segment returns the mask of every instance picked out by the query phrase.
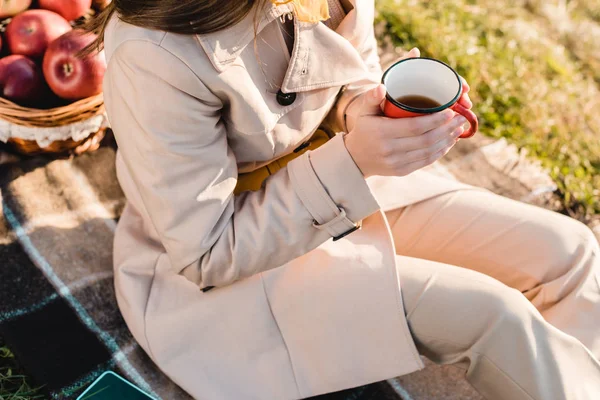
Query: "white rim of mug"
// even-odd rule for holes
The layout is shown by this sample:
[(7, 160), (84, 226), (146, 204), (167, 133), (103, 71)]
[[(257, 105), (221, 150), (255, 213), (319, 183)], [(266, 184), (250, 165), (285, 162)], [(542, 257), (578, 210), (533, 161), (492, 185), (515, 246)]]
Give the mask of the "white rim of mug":
[(395, 100), (389, 93), (386, 87), (386, 96), (387, 100), (397, 107), (409, 112), (421, 114), (433, 114), (444, 110), (455, 104), (459, 99), (462, 94), (463, 89), (463, 85), (459, 75), (451, 66), (437, 59), (424, 57), (413, 57), (398, 61), (389, 67), (383, 75), (381, 83), (385, 85), (386, 78), (393, 69), (400, 64), (414, 60), (426, 60), (436, 62), (446, 67), (452, 71), (456, 77), (459, 85), (458, 91), (456, 95), (452, 100), (445, 104), (435, 108), (429, 108), (427, 109), (410, 107)]

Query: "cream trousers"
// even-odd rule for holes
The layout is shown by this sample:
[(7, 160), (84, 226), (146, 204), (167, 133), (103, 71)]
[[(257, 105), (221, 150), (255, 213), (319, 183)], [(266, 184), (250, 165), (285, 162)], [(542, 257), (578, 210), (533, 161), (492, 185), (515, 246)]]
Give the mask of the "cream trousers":
[(406, 314), (413, 337), (421, 354), (438, 363), (459, 365), (464, 368), (467, 380), (487, 399), (526, 400), (600, 400), (600, 252), (598, 243), (592, 232), (585, 225), (562, 215), (485, 192), (467, 190), (451, 193), (387, 213), (394, 236)]

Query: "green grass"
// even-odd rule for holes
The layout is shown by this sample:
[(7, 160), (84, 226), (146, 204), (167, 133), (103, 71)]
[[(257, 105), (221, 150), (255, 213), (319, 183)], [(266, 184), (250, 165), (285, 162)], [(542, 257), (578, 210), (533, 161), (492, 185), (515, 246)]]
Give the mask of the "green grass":
[(23, 375), (11, 351), (3, 345), (1, 338), (0, 340), (0, 400), (22, 400), (45, 399), (39, 388), (32, 386), (30, 380), (27, 376)]
[(567, 8), (562, 7), (562, 0), (377, 0), (379, 30), (392, 39), (395, 45), (408, 49), (415, 46), (420, 48), (423, 55), (441, 59), (453, 66), (468, 80), (473, 89), (474, 110), (480, 118), (482, 133), (497, 138), (505, 138), (541, 161), (558, 185), (566, 209), (588, 215), (600, 213), (600, 25), (600, 0), (567, 1)]

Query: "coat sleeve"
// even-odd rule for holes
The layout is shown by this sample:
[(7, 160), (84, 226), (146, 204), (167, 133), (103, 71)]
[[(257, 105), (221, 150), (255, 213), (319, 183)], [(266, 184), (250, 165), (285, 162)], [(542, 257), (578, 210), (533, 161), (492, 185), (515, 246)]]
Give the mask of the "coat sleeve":
[(345, 86), (342, 91), (340, 96), (330, 115), (335, 119), (335, 126), (347, 132), (347, 128), (345, 119), (346, 111), (352, 102), (361, 94), (376, 86), (381, 82), (381, 78), (383, 74), (378, 53), (378, 45), (374, 31), (374, 19), (371, 15), (364, 23), (368, 25), (367, 34), (364, 42), (357, 49), (364, 62), (369, 74), (362, 79), (358, 81)]
[(347, 232), (360, 220), (377, 211), (379, 207), (363, 177), (345, 148), (341, 134), (313, 152), (306, 153), (269, 178), (262, 190), (233, 196), (237, 180), (236, 158), (228, 144), (226, 131), (221, 118), (222, 101), (205, 86), (201, 80), (184, 62), (157, 44), (136, 40), (123, 43), (113, 52), (105, 78), (105, 103), (123, 161), (151, 225), (148, 229), (155, 231), (175, 270), (202, 287), (222, 286), (259, 272), (280, 266), (308, 252), (331, 238)]

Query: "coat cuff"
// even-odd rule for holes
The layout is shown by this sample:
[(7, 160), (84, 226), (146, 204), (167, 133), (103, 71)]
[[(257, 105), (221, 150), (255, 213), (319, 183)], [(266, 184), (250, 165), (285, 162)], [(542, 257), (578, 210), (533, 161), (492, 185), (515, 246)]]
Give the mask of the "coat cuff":
[(315, 150), (307, 153), (288, 164), (288, 172), (293, 186), (297, 194), (314, 219), (316, 228), (327, 230), (334, 237), (339, 237), (351, 231), (356, 230), (361, 220), (379, 210), (379, 205), (361, 172), (346, 149), (342, 134), (336, 136), (327, 143)]

